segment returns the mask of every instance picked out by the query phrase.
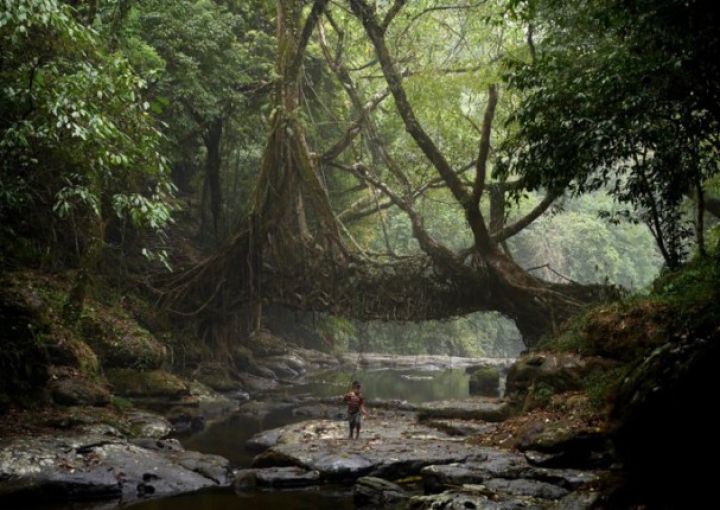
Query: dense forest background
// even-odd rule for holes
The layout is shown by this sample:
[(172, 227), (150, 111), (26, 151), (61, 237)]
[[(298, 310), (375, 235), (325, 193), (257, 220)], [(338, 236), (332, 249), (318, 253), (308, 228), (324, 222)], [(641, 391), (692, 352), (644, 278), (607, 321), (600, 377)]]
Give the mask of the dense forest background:
[[(5, 273), (29, 271), (70, 277), (61, 315), (71, 325), (82, 316), (87, 296), (111, 294), (118, 299), (140, 291), (153, 304), (175, 289), (188, 269), (202, 264), (260, 221), (267, 267), (301, 244), (341, 260), (389, 267), (425, 256), (437, 266), (446, 259), (492, 276), (493, 260), (509, 261), (532, 277), (551, 284), (578, 283), (643, 294), (662, 271), (678, 269), (691, 257), (704, 257), (717, 251), (718, 39), (708, 2), (624, 1), (484, 0), (350, 1), (256, 0), (14, 0), (0, 4), (0, 266)], [(484, 305), (477, 312), (423, 323), (343, 316), (316, 310), (243, 298), (234, 306), (254, 311), (241, 327), (233, 318), (219, 334), (203, 302), (182, 314), (184, 327), (210, 348), (250, 342), (253, 333), (265, 328), (306, 347), (387, 352), (514, 356), (525, 346), (507, 305)], [(242, 275), (249, 258), (236, 257), (233, 271)], [(223, 314), (235, 314), (231, 298), (224, 299)]]

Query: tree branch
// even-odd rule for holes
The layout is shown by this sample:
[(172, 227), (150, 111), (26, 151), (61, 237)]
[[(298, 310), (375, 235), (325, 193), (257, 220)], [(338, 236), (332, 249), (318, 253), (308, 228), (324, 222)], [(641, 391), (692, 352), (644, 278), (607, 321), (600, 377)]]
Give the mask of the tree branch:
[(287, 70), (286, 79), (290, 82), (296, 79), (305, 55), (305, 51), (313, 31), (319, 19), (326, 7), (329, 0), (315, 0), (312, 9), (305, 22), (302, 33), (295, 52), (294, 57)]
[(421, 126), (408, 99), (402, 84), (402, 78), (393, 63), (384, 39), (383, 31), (375, 18), (373, 11), (364, 0), (350, 0), (351, 8), (363, 25), (375, 48), (384, 75), (397, 106), (398, 111), (405, 124), (406, 129), (419, 147), (444, 179), (453, 195), (465, 208), (468, 204), (470, 197), (467, 191), (443, 155)]
[(407, 0), (395, 0), (393, 5), (388, 11), (382, 22), (381, 26), (383, 33), (385, 32), (395, 17), (407, 2)]
[(556, 199), (562, 195), (562, 191), (549, 191), (544, 198), (530, 213), (511, 224), (506, 226), (491, 236), (495, 243), (501, 243), (518, 233), (529, 225), (545, 212)]

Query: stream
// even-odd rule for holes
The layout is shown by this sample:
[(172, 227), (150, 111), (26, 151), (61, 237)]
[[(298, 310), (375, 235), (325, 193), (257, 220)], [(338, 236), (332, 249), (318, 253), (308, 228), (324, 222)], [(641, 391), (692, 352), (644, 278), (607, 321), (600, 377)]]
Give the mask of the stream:
[[(341, 396), (349, 390), (351, 378), (361, 381), (364, 396), (369, 400), (397, 400), (418, 403), (447, 399), (468, 397), (468, 377), (463, 367), (431, 370), (411, 370), (381, 369), (362, 371), (351, 374), (334, 371), (317, 374), (304, 383), (258, 396), (258, 400), (279, 401), (295, 396), (311, 395), (315, 397)], [(280, 491), (259, 491), (250, 495), (239, 497), (230, 489), (213, 490), (144, 502), (130, 506), (134, 510), (226, 510), (234, 508), (299, 510), (353, 510), (354, 506), (348, 487), (324, 487), (304, 490)], [(204, 430), (187, 437), (179, 437), (185, 449), (220, 455), (229, 459), (235, 468), (249, 467), (254, 454), (245, 450), (245, 442), (257, 433), (308, 419), (308, 416), (295, 416), (291, 407), (282, 407), (262, 416), (253, 416), (237, 413), (209, 426)]]

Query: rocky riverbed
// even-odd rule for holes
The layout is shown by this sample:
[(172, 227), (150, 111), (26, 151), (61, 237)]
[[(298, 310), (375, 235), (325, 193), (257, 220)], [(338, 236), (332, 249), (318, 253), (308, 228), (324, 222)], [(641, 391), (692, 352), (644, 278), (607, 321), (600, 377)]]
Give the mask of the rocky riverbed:
[[(229, 405), (227, 394), (214, 402), (209, 391), (202, 399), (206, 409), (258, 413), (273, 405), (291, 406), (295, 415), (308, 418), (295, 424), (259, 433), (243, 446), (256, 454), (251, 466), (237, 470), (222, 456), (186, 451), (178, 440), (167, 438), (179, 424), (155, 413), (135, 412), (132, 429), (87, 423), (59, 433), (7, 438), (0, 441), (0, 498), (11, 507), (26, 508), (35, 502), (95, 500), (120, 504), (214, 487), (232, 487), (240, 495), (253, 491), (343, 484), (352, 489), (356, 505), (376, 508), (393, 505), (410, 508), (526, 508), (587, 509), (594, 500), (594, 487), (608, 470), (610, 455), (599, 431), (577, 417), (574, 423), (539, 414), (536, 420), (525, 419), (516, 431), (508, 429), (515, 418), (512, 404), (499, 397), (476, 397), (469, 399), (413, 404), (401, 401), (370, 400), (371, 416), (365, 421), (361, 440), (346, 440), (347, 429), (336, 401), (330, 398), (295, 398), (282, 402), (262, 400), (262, 390), (255, 389), (235, 399), (236, 409)], [(309, 364), (327, 369), (330, 364), (305, 361), (296, 352), (289, 360), (273, 359), (251, 376), (257, 388), (272, 389), (308, 373)], [(505, 361), (431, 357), (366, 356), (362, 363), (373, 368), (419, 366), (431, 371), (446, 366), (508, 366)], [(357, 356), (337, 361), (337, 365), (357, 363)], [(223, 419), (218, 411), (211, 419)], [(293, 378), (286, 368), (299, 373)]]

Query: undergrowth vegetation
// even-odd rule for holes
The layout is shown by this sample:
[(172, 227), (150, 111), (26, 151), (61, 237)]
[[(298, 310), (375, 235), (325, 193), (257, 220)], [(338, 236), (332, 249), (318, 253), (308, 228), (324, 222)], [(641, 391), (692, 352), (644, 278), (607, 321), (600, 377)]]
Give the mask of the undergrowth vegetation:
[(618, 362), (616, 368), (592, 370), (584, 379), (585, 390), (595, 406), (599, 409), (612, 400), (618, 386), (627, 374), (657, 348), (668, 343), (706, 338), (720, 327), (720, 272), (717, 255), (695, 258), (677, 270), (663, 272), (653, 284), (648, 294), (630, 296), (625, 299), (589, 309), (567, 324), (559, 335), (546, 338), (532, 350), (570, 352), (585, 356), (598, 356)]

